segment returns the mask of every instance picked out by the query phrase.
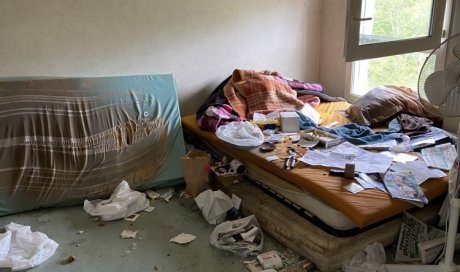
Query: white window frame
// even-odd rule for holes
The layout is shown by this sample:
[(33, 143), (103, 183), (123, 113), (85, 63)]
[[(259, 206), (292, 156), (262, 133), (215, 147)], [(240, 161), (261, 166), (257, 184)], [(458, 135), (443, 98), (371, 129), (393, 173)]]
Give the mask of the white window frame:
[(360, 22), (371, 19), (369, 18), (361, 18), (361, 11), (363, 0), (348, 0), (347, 5), (347, 10), (345, 48), (345, 61), (348, 62), (381, 57), (408, 53), (428, 50), (437, 46), (440, 42), (443, 30), (444, 15), (446, 4), (446, 0), (434, 0), (433, 4), (430, 36), (424, 37), (384, 42), (359, 45)]

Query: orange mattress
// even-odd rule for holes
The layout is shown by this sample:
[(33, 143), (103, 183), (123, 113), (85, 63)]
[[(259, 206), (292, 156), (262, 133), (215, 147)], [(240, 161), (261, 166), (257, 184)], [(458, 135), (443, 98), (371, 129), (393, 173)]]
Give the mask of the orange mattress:
[[(338, 210), (350, 219), (357, 226), (362, 228), (383, 220), (415, 207), (410, 203), (392, 198), (387, 194), (375, 189), (368, 189), (354, 194), (342, 188), (352, 180), (329, 175), (329, 168), (308, 166), (300, 162), (290, 171), (283, 169), (283, 160), (269, 162), (264, 158), (271, 155), (277, 155), (281, 158), (287, 156), (287, 147), (292, 145), (286, 142), (277, 144), (276, 149), (268, 153), (261, 153), (258, 149), (248, 150), (239, 149), (217, 138), (213, 132), (201, 130), (196, 124), (195, 115), (182, 116), (182, 124), (185, 131), (204, 140), (209, 144), (230, 156), (239, 160), (252, 163), (298, 187), (315, 195), (323, 200), (333, 208)], [(344, 110), (350, 105), (345, 102), (333, 102), (329, 103), (322, 103), (317, 109), (322, 117), (321, 123), (326, 124), (333, 121), (338, 121), (343, 124), (348, 122), (346, 118), (337, 113), (336, 110)], [(431, 200), (443, 195), (447, 190), (447, 177), (425, 181), (421, 186), (427, 198)], [(299, 148), (296, 152), (303, 154), (306, 150)]]

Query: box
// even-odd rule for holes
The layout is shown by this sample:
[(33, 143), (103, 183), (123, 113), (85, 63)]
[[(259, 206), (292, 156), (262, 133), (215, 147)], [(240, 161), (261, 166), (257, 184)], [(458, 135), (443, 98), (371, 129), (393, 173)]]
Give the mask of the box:
[(314, 141), (316, 140), (320, 142), (325, 148), (329, 148), (336, 145), (340, 144), (342, 141), (344, 139), (334, 134), (330, 133), (317, 129), (307, 129), (309, 130), (304, 130), (300, 132), (300, 136), (307, 139), (308, 140)]
[(281, 132), (295, 132), (299, 131), (300, 123), (300, 118), (296, 112), (281, 112), (280, 115)]

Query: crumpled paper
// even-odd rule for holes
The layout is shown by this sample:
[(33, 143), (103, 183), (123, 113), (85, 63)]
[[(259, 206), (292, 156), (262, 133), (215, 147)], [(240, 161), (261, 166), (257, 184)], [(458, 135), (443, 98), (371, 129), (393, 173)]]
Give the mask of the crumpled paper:
[(217, 191), (213, 191), (209, 189), (199, 194), (195, 199), (195, 201), (202, 212), (203, 216), (209, 224), (216, 225), (224, 221), (226, 217), (227, 211), (234, 207), (232, 201), (226, 194), (219, 190)]
[(51, 239), (45, 234), (40, 232), (31, 232), (30, 226), (25, 226), (11, 222), (5, 226), (6, 232), (1, 234), (0, 235), (0, 268), (4, 268), (8, 267), (15, 271), (27, 269), (38, 265), (44, 262), (53, 256), (58, 246), (58, 243)]
[(83, 207), (85, 211), (92, 216), (100, 216), (102, 221), (109, 221), (127, 217), (137, 212), (144, 210), (150, 206), (145, 194), (143, 193), (131, 190), (128, 183), (123, 180), (117, 187), (112, 194), (109, 199), (103, 200), (99, 199), (91, 201), (85, 199)]

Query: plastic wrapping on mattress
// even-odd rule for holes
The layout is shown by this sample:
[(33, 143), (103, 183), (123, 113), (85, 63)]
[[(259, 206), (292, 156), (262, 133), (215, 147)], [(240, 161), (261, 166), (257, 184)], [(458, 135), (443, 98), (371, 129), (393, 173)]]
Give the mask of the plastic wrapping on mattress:
[(177, 184), (183, 181), (181, 157), (185, 154), (184, 144), (174, 79), (172, 75), (147, 75), (139, 76), (5, 81), (0, 81), (0, 123), (2, 127), (0, 134), (0, 216), (7, 214), (43, 207), (82, 203), (85, 198), (91, 199), (109, 196), (122, 180), (126, 180), (133, 189), (140, 190)]

